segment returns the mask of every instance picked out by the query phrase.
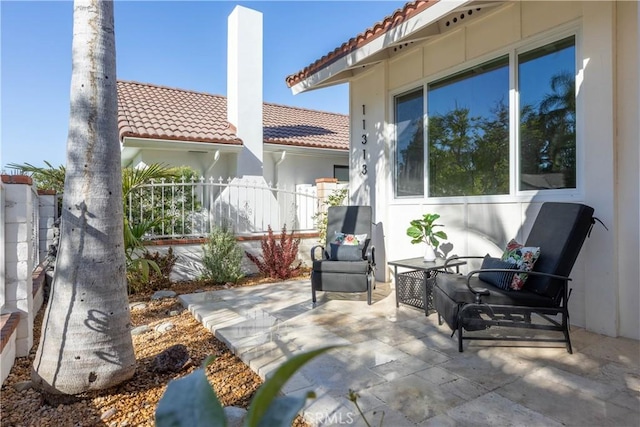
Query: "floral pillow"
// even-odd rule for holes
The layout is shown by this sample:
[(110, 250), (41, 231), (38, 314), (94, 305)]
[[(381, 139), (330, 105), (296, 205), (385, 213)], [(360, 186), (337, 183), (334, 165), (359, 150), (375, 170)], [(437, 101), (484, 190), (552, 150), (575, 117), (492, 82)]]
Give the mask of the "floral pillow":
[[(519, 243), (513, 238), (508, 244), (502, 256), (502, 261), (506, 261), (517, 265), (519, 270), (526, 271), (532, 271), (535, 263), (540, 255), (540, 247), (526, 247)], [(515, 274), (509, 288), (513, 290), (521, 290), (528, 276), (528, 275), (524, 273)]]
[(368, 234), (347, 234), (336, 231), (333, 240), (329, 243), (333, 243), (338, 245), (359, 246), (363, 246), (365, 243)]

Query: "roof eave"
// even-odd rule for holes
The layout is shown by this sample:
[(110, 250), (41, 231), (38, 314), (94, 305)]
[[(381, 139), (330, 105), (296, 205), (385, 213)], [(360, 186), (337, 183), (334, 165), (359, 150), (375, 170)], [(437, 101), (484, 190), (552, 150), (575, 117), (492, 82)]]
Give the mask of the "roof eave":
[(354, 75), (354, 69), (379, 62), (389, 57), (385, 49), (410, 40), (412, 34), (423, 30), (430, 25), (435, 24), (442, 18), (454, 11), (474, 1), (475, 0), (441, 0), (402, 23), (392, 28), (351, 52), (326, 64), (305, 78), (289, 87), (294, 95), (300, 93), (320, 88), (348, 82)]
[(332, 156), (342, 158), (349, 155), (349, 148), (338, 148), (320, 147), (304, 146), (292, 144), (265, 142), (264, 145), (264, 153), (278, 153), (286, 151), (300, 155), (311, 156)]

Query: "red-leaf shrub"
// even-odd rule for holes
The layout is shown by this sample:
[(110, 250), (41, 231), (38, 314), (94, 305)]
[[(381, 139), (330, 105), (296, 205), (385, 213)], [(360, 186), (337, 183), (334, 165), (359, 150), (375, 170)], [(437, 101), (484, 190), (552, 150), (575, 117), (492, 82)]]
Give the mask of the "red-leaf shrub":
[(301, 239), (293, 239), (293, 231), (290, 235), (286, 233), (286, 224), (282, 230), (279, 239), (275, 237), (270, 224), (268, 227), (268, 233), (261, 241), (262, 255), (262, 259), (246, 251), (245, 252), (248, 258), (258, 267), (259, 271), (268, 277), (284, 280), (290, 278), (299, 274), (301, 270), (301, 262), (298, 261), (294, 268), (293, 264), (298, 260), (298, 247)]

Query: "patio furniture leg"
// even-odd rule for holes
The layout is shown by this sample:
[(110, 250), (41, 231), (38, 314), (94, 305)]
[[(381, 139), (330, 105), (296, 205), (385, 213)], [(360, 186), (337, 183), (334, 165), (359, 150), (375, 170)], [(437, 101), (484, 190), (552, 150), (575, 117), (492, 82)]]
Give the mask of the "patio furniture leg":
[(458, 322), (458, 350), (459, 352), (463, 352), (463, 332), (462, 319), (459, 315)]
[(565, 311), (562, 315), (562, 322), (563, 332), (565, 337), (566, 343), (566, 348), (569, 354), (572, 354), (572, 347), (569, 334), (568, 325), (568, 314), (565, 309)]

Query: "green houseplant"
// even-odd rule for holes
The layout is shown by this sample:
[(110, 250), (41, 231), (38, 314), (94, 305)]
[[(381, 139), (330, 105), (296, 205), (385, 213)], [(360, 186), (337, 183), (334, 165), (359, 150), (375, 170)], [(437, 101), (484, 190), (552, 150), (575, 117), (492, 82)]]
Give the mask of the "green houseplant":
[(436, 224), (435, 221), (439, 219), (441, 215), (426, 213), (421, 219), (417, 219), (410, 221), (410, 225), (406, 232), (408, 236), (412, 238), (411, 243), (416, 244), (425, 242), (427, 246), (424, 257), (425, 261), (434, 261), (436, 258), (435, 250), (438, 246), (440, 241), (439, 239), (447, 239), (447, 235), (443, 230), (435, 231), (435, 227), (443, 227), (443, 224)]

